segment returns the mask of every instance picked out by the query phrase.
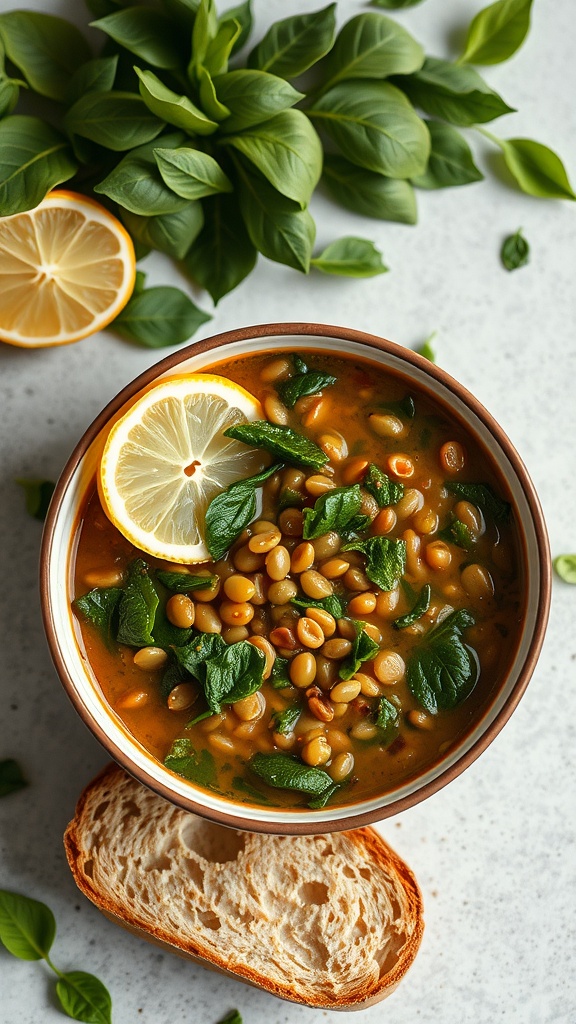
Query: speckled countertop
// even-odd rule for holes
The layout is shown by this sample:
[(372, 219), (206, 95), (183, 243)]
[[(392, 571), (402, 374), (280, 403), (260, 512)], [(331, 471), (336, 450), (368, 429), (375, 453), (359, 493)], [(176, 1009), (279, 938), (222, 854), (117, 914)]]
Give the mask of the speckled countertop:
[[(495, 178), (464, 189), (420, 194), (420, 219), (416, 228), (374, 222), (340, 211), (321, 197), (314, 201), (321, 243), (354, 232), (377, 241), (392, 272), (366, 282), (303, 276), (263, 260), (249, 280), (221, 303), (202, 335), (254, 323), (297, 319), (349, 325), (416, 347), (435, 329), (438, 363), (471, 390), (499, 420), (526, 462), (541, 497), (555, 554), (576, 549), (576, 403), (572, 394), (576, 373), (576, 211), (572, 204), (531, 200)], [(389, 1000), (355, 1017), (366, 1024), (467, 1024), (573, 1024), (576, 1020), (575, 930), (576, 590), (555, 580), (550, 626), (539, 666), (517, 711), (491, 747), (459, 779), (424, 803), (380, 825), (382, 833), (414, 869), (423, 890), (426, 915), (425, 939), (412, 971)], [(61, 836), (82, 787), (108, 759), (71, 707), (52, 667), (41, 626), (37, 588), (40, 525), (25, 515), (15, 476), (57, 476), (75, 443), (97, 412), (122, 387), (157, 357), (105, 333), (66, 348), (26, 353), (4, 345), (0, 351), (1, 479), (0, 525), (2, 645), (0, 758), (15, 757), (23, 763), (31, 787), (0, 802), (0, 884), (48, 902), (59, 923), (53, 958), (63, 969), (82, 968), (98, 974), (112, 992), (115, 1024), (213, 1024), (232, 1007), (240, 1008), (245, 1024), (307, 1024), (337, 1015), (293, 1006), (158, 951), (108, 922), (76, 891), (64, 859)], [(506, 64), (486, 70), (486, 78), (519, 112), (503, 119), (495, 130), (505, 136), (531, 136), (559, 150), (576, 182), (576, 66), (573, 43), (576, 19), (573, 0), (535, 0), (532, 32), (521, 52)], [(16, 961), (0, 950), (0, 1024), (54, 1024), (64, 1019), (50, 996), (48, 971), (41, 965)], [(433, 53), (448, 55), (456, 33), (482, 5), (479, 0), (430, 0), (397, 16)], [(503, 238), (521, 225), (533, 248), (530, 266), (510, 275), (502, 269), (497, 255)], [(317, 8), (304, 0), (254, 0), (259, 29), (290, 11)], [(83, 5), (73, 0), (29, 0), (21, 6), (69, 16), (85, 25)], [(171, 283), (176, 275), (167, 259), (150, 257), (144, 265), (151, 283)], [(474, 142), (481, 167), (491, 168), (493, 152), (479, 136)], [(339, 0), (340, 20), (366, 8), (356, 0)], [(18, 5), (2, 0), (2, 11)]]

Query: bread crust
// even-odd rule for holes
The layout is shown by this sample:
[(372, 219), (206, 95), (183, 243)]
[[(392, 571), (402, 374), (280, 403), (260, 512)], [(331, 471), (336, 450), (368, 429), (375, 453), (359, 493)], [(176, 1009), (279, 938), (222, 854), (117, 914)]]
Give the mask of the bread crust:
[[(276, 837), (237, 832), (209, 824), (153, 794), (114, 763), (110, 764), (87, 786), (79, 798), (74, 817), (66, 829), (64, 843), (67, 859), (77, 886), (107, 917), (137, 935), (183, 957), (264, 990), (285, 1000), (318, 1008), (349, 1011), (365, 1009), (391, 994), (400, 982), (413, 962), (421, 942), (424, 925), (421, 893), (411, 870), (374, 829), (367, 827), (326, 837)], [(310, 984), (293, 976), (289, 980), (270, 977), (247, 962), (235, 959), (232, 951), (210, 947), (198, 937), (197, 928), (188, 937), (176, 934), (167, 921), (145, 919), (137, 900), (113, 892), (117, 879), (103, 876), (104, 870), (94, 870), (101, 850), (131, 864), (131, 880), (140, 878), (132, 861), (133, 845), (119, 828), (98, 847), (94, 837), (96, 828), (102, 829), (107, 807), (122, 799), (142, 800), (154, 810), (155, 821), (161, 820), (165, 837), (188, 820), (197, 830), (218, 828), (225, 835), (259, 843), (259, 859), (263, 851), (269, 852), (271, 860), (285, 854), (290, 865), (307, 849), (301, 845), (327, 839), (340, 856), (368, 861), (381, 878), (389, 879), (387, 897), (392, 900), (397, 916), (387, 922), (382, 919), (382, 942), (395, 941), (394, 962), (383, 964), (380, 976), (351, 977), (349, 990), (328, 991), (324, 983), (315, 992)], [(249, 862), (244, 865), (246, 888), (251, 884)], [(383, 890), (374, 892), (375, 907), (384, 895)], [(270, 943), (275, 943), (274, 924), (270, 921)], [(294, 858), (290, 846), (274, 847), (278, 840), (283, 844), (293, 844)], [(219, 871), (226, 872), (227, 864), (217, 864)], [(142, 831), (155, 826), (142, 822)], [(301, 882), (306, 883), (305, 871), (300, 871)], [(231, 876), (230, 888), (239, 883)], [(146, 879), (142, 869), (143, 888)]]

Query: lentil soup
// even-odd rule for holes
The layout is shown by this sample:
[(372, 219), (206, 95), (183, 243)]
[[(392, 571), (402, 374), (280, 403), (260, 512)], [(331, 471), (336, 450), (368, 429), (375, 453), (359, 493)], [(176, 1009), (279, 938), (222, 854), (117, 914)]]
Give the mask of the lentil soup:
[[(206, 514), (214, 559), (188, 567), (165, 562), (136, 550), (104, 515), (95, 484), (80, 517), (73, 570), (77, 635), (107, 702), (137, 740), (157, 759), (195, 784), (241, 803), (293, 808), (351, 804), (393, 790), (429, 769), (466, 735), (489, 704), (516, 651), (523, 611), (517, 532), (501, 481), (485, 452), (448, 410), (395, 375), (357, 358), (300, 352), (292, 354), (260, 354), (214, 363), (209, 370), (238, 383), (260, 400), (267, 421), (248, 424), (233, 436), (261, 448), (270, 468), (242, 494), (244, 508), (231, 525), (229, 501), (234, 485), (217, 498)], [(117, 627), (124, 601), (152, 595), (154, 609), (146, 638), (131, 637)], [(269, 440), (275, 429), (294, 449), (281, 457)], [(251, 490), (261, 509), (243, 524)]]

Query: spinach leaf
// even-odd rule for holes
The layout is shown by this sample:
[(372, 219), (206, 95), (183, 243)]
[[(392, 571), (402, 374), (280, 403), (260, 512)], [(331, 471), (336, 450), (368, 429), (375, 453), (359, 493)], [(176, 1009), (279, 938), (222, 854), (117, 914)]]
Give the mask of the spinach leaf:
[(305, 508), (303, 512), (303, 539), (310, 540), (319, 537), (332, 530), (340, 533), (359, 511), (362, 503), (362, 497), (359, 484), (331, 489), (318, 497), (313, 508)]
[(305, 793), (318, 797), (333, 785), (331, 778), (326, 772), (318, 768), (306, 766), (296, 758), (289, 755), (274, 753), (267, 754), (257, 753), (249, 760), (249, 768), (269, 785), (275, 788), (287, 789)]
[(45, 904), (27, 897), (0, 888), (0, 940), (11, 954), (19, 959), (31, 961), (47, 958), (55, 937), (56, 925), (53, 913)]
[[(156, 143), (152, 142), (134, 149), (122, 159), (104, 179), (93, 187), (96, 194), (104, 194), (128, 211), (143, 216), (156, 216), (174, 213), (186, 207), (186, 200), (177, 195), (164, 181), (160, 173), (155, 159)], [(162, 138), (162, 143), (167, 153), (173, 147), (180, 146), (186, 136), (182, 133), (173, 133)]]
[(299, 398), (319, 393), (323, 389), (336, 383), (337, 378), (321, 371), (310, 370), (307, 365), (299, 357), (295, 357), (294, 361), (296, 372), (292, 377), (275, 385), (276, 389), (284, 404), (289, 408), (293, 408)]
[(4, 217), (25, 211), (38, 206), (49, 190), (73, 176), (78, 167), (66, 138), (53, 128), (38, 118), (24, 115), (11, 115), (0, 121), (0, 215)]
[(383, 746), (388, 747), (398, 735), (400, 723), (400, 713), (398, 708), (389, 700), (385, 696), (379, 699), (376, 721), (375, 723), (379, 730), (378, 742)]
[(6, 796), (21, 789), (26, 787), (28, 783), (18, 762), (13, 759), (0, 760), (0, 797)]
[(78, 1021), (93, 1022), (100, 1024), (111, 1024), (111, 1015), (112, 1005), (110, 993), (101, 981), (92, 974), (82, 971), (60, 972), (56, 987), (56, 994), (65, 1013), (70, 1017)]
[(431, 138), (431, 150), (427, 167), (424, 173), (412, 179), (412, 183), (418, 188), (433, 189), (460, 186), (482, 180), (484, 176), (475, 165), (470, 147), (464, 137), (451, 125), (435, 121), (426, 121)]
[(9, 59), (21, 72), (29, 85), (36, 93), (56, 101), (65, 101), (70, 76), (91, 57), (90, 47), (79, 29), (67, 20), (44, 13), (20, 10), (0, 14), (0, 36)]
[(153, 72), (136, 68), (134, 68), (139, 79), (139, 90), (143, 101), (147, 108), (160, 119), (185, 131), (190, 135), (211, 135), (217, 130), (218, 124), (203, 113), (188, 97), (175, 92), (164, 84)]
[(410, 224), (415, 224), (417, 220), (416, 200), (412, 186), (407, 180), (388, 178), (381, 174), (361, 168), (344, 157), (330, 153), (325, 153), (322, 180), (336, 201), (349, 210), (373, 218)]
[(238, 69), (217, 77), (214, 83), (218, 100), (231, 111), (221, 128), (228, 133), (241, 131), (268, 120), (276, 114), (294, 105), (304, 98), (304, 94), (299, 92), (281, 77), (258, 70)]
[(506, 238), (503, 243), (501, 250), (501, 259), (504, 266), (508, 271), (512, 271), (521, 268), (529, 263), (530, 251), (529, 244), (522, 234), (520, 228), (516, 233)]
[(532, 0), (498, 0), (479, 12), (473, 19), (469, 27), (464, 50), (458, 62), (485, 65), (491, 65), (507, 60), (520, 48), (529, 31)]
[(286, 735), (292, 732), (294, 726), (298, 720), (302, 712), (302, 708), (298, 706), (292, 706), (280, 711), (273, 712), (272, 719), (274, 726), (274, 731), (282, 735)]
[(444, 486), (451, 493), (476, 505), (486, 514), (498, 522), (503, 522), (509, 520), (511, 507), (509, 503), (500, 498), (494, 491), (490, 485), (481, 483), (467, 483), (456, 481), (445, 481)]
[(453, 518), (446, 528), (439, 532), (438, 537), (443, 540), (456, 545), (468, 551), (472, 549), (474, 545), (474, 538), (469, 528), (457, 518)]
[(398, 630), (410, 626), (421, 618), (429, 608), (431, 597), (431, 588), (429, 584), (425, 584), (422, 589), (411, 611), (393, 621), (393, 626)]
[(393, 589), (405, 571), (406, 554), (406, 545), (404, 541), (381, 536), (377, 536), (362, 540), (356, 540), (344, 546), (342, 551), (353, 550), (359, 551), (366, 556), (366, 576), (384, 591), (389, 591)]
[(156, 249), (177, 260), (183, 260), (203, 227), (204, 220), (201, 202), (189, 200), (183, 208), (174, 213), (151, 217), (142, 217), (121, 209), (120, 214), (125, 225), (134, 239), (143, 246)]
[(275, 659), (269, 681), (274, 689), (282, 689), (292, 685), (289, 676), (289, 660), (278, 656)]
[(210, 503), (205, 514), (206, 543), (213, 559), (218, 560), (226, 552), (242, 531), (256, 516), (256, 504), (255, 489), (281, 468), (281, 464), (274, 464), (262, 472), (254, 476), (236, 482), (219, 494)]
[(159, 570), (156, 574), (158, 580), (166, 587), (170, 590), (180, 593), (187, 593), (194, 590), (208, 588), (214, 584), (217, 578), (215, 575), (202, 575), (173, 571), (165, 571)]
[(66, 102), (69, 106), (86, 93), (91, 92), (110, 91), (113, 87), (118, 64), (118, 54), (90, 60), (78, 67), (71, 77), (66, 88)]
[(460, 66), (439, 58), (427, 57), (421, 69), (414, 74), (397, 79), (396, 83), (416, 106), (433, 116), (457, 125), (469, 126), (490, 121), (507, 113), (513, 112), (513, 108), (509, 107), (500, 96), (491, 89), (474, 69), (468, 66)]
[(324, 81), (322, 87), (323, 92), (344, 80), (383, 79), (395, 74), (408, 74), (418, 70), (424, 62), (424, 51), (418, 42), (397, 22), (376, 13), (363, 13), (352, 18), (344, 24), (337, 37), (333, 48), (323, 64)]
[[(251, 798), (251, 802), (255, 802), (261, 804), (270, 805), (271, 801), (258, 789), (240, 776), (235, 776), (232, 780), (231, 785), (232, 789), (238, 792), (245, 794)], [(243, 800), (243, 804), (249, 801)]]
[(96, 588), (74, 601), (72, 606), (90, 622), (99, 629), (106, 643), (110, 643), (115, 633), (113, 628), (116, 618), (116, 612), (124, 590), (120, 588), (113, 587), (109, 588)]
[(283, 78), (294, 78), (307, 70), (329, 51), (333, 43), (335, 30), (336, 4), (332, 3), (325, 8), (312, 13), (293, 16), (274, 23), (263, 38), (251, 52), (248, 58), (249, 67), (269, 72)]
[(247, 641), (242, 641), (227, 646), (218, 654), (210, 658), (206, 663), (206, 678), (202, 681), (208, 706), (213, 713), (220, 713), (222, 703), (233, 703), (250, 695), (259, 690), (262, 685), (265, 666), (265, 655), (256, 647)]
[(188, 645), (194, 632), (193, 627), (177, 627), (168, 619), (164, 607), (159, 606), (156, 612), (152, 632), (154, 640), (154, 645), (170, 652), (176, 648)]
[(388, 268), (382, 263), (382, 254), (372, 242), (357, 237), (347, 236), (330, 243), (319, 255), (311, 260), (311, 265), (321, 272), (334, 275), (361, 278), (372, 277), (387, 272)]
[(213, 756), (206, 748), (199, 752), (194, 749), (190, 740), (182, 738), (174, 741), (170, 750), (164, 761), (164, 766), (170, 770), (192, 782), (210, 789), (217, 783), (217, 770)]
[(324, 808), (332, 796), (340, 789), (342, 784), (332, 783), (323, 793), (309, 801), (307, 805), (310, 809), (320, 809)]
[(16, 478), (15, 482), (24, 490), (26, 511), (32, 517), (43, 522), (46, 516), (55, 487), (55, 485), (52, 481), (23, 478)]
[(159, 603), (158, 595), (149, 574), (148, 565), (141, 559), (135, 559), (128, 567), (126, 585), (122, 593), (118, 604), (119, 624), (117, 639), (119, 643), (137, 647), (149, 646), (154, 644), (154, 639), (152, 633), (156, 611)]
[(250, 173), (245, 165), (239, 161), (235, 161), (238, 176), (238, 195), (241, 213), (252, 243), (266, 257), (305, 273), (309, 270), (316, 230), (314, 220), (307, 209), (303, 209), (277, 191), (258, 173)]
[(455, 707), (469, 695), (476, 684), (479, 672), (476, 655), (471, 648), (463, 644), (461, 637), (464, 631), (475, 623), (473, 616), (464, 608), (453, 612), (429, 632), (414, 650), (407, 663), (407, 680), (410, 691), (419, 703), (432, 714)]
[(157, 148), (154, 154), (160, 175), (169, 189), (185, 199), (192, 200), (220, 192), (231, 192), (233, 187), (229, 179), (215, 159), (208, 154), (189, 148), (179, 148), (175, 149)]
[(141, 7), (127, 7), (91, 23), (92, 27), (98, 28), (124, 48), (154, 67), (167, 70), (176, 70), (181, 66), (183, 58), (182, 45), (182, 36), (177, 26), (171, 18), (161, 12)]
[(363, 486), (377, 501), (380, 508), (384, 508), (397, 503), (402, 497), (404, 493), (404, 486), (400, 483), (394, 482), (374, 464), (370, 464), (367, 474), (363, 482)]
[(198, 631), (193, 633), (193, 637), (189, 644), (175, 648), (174, 653), (177, 663), (204, 686), (206, 676), (206, 663), (211, 658), (220, 656), (226, 648), (225, 642), (219, 633), (202, 633)]
[(565, 583), (576, 584), (576, 554), (564, 554), (556, 557), (553, 562), (554, 569), (557, 574)]
[(501, 140), (483, 130), (481, 131), (501, 148), (506, 166), (523, 192), (541, 198), (576, 199), (576, 195), (573, 190), (561, 159), (549, 147), (529, 139), (520, 138)]
[(379, 644), (370, 637), (364, 628), (364, 623), (355, 620), (357, 634), (352, 646), (351, 652), (341, 663), (339, 671), (339, 675), (340, 679), (345, 680), (352, 678), (359, 669), (362, 663), (375, 657), (379, 650)]
[(174, 688), (182, 682), (187, 679), (187, 674), (184, 668), (176, 661), (170, 661), (161, 678), (159, 688), (161, 698), (165, 703), (168, 697)]
[(227, 194), (219, 194), (207, 199), (204, 204), (205, 225), (187, 255), (185, 265), (194, 281), (209, 292), (215, 304), (225, 295), (239, 285), (255, 266), (257, 251), (247, 232), (235, 197)]
[(145, 347), (156, 348), (180, 344), (189, 339), (201, 325), (209, 321), (212, 317), (200, 310), (184, 292), (177, 288), (169, 286), (158, 286), (146, 290), (130, 299), (125, 307), (108, 328)]
[(360, 515), (353, 516), (345, 526), (341, 528), (340, 533), (341, 537), (348, 542), (355, 539), (369, 527), (372, 521), (371, 517), (369, 515), (359, 514)]
[(77, 134), (113, 151), (125, 151), (144, 144), (157, 137), (164, 126), (164, 122), (152, 114), (141, 98), (133, 93), (112, 90), (107, 92), (89, 92), (75, 102), (65, 116), (64, 122), (69, 133)]
[(294, 466), (310, 466), (318, 470), (329, 461), (328, 456), (312, 441), (288, 427), (275, 424), (262, 420), (239, 425), (229, 428), (224, 432), (224, 436), (232, 437), (248, 445), (263, 449), (282, 461)]
[(307, 596), (291, 598), (291, 603), (297, 607), (305, 609), (310, 608), (320, 608), (329, 612), (336, 620), (345, 617), (345, 607), (342, 601), (338, 596), (333, 594), (324, 598), (314, 599)]

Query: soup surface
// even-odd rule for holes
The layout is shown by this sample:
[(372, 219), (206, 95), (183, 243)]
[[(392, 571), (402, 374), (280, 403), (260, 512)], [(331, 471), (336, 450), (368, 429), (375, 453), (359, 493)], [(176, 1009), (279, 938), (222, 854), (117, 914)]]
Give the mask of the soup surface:
[[(213, 560), (190, 566), (162, 562), (135, 549), (106, 517), (94, 486), (79, 523), (73, 575), (79, 638), (107, 701), (137, 740), (158, 759), (196, 785), (248, 804), (311, 808), (356, 802), (394, 789), (433, 766), (465, 734), (487, 706), (515, 653), (522, 613), (517, 534), (503, 490), (487, 456), (447, 410), (369, 362), (311, 352), (281, 355), (270, 353), (219, 362), (210, 371), (233, 380), (260, 399), (268, 423), (277, 424), (292, 453), (282, 459), (264, 447), (267, 425), (249, 423), (251, 444), (262, 448), (262, 463), (270, 474), (244, 491), (231, 512), (232, 490), (222, 492), (208, 511)], [(300, 462), (303, 437), (312, 443), (313, 464)], [(258, 501), (257, 512), (250, 516), (250, 489)]]

